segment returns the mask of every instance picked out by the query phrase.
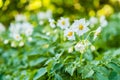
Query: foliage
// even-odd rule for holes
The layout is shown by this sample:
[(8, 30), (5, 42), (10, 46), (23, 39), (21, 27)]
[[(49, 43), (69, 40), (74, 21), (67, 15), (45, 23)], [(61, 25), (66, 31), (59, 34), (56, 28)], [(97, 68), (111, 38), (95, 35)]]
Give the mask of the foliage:
[[(36, 14), (31, 13), (26, 19), (23, 14), (15, 16), (15, 20), (12, 21), (8, 29), (2, 31), (2, 27), (0, 30), (0, 80), (119, 80), (120, 78), (120, 41), (119, 43), (120, 37), (120, 32), (119, 34), (120, 28), (119, 26), (120, 22), (120, 13), (114, 13), (112, 12), (111, 16), (106, 15), (101, 17), (96, 14), (96, 18), (94, 14), (94, 18), (98, 21), (92, 24), (89, 19), (93, 18), (93, 16), (86, 14), (87, 16), (87, 20), (85, 20), (85, 17), (83, 20), (83, 16), (77, 16), (80, 14), (72, 14), (80, 20), (72, 20), (76, 18), (71, 18), (71, 16), (67, 18), (63, 17), (59, 18), (62, 14), (66, 16), (69, 12), (70, 11), (66, 11), (66, 13), (62, 13), (58, 14), (57, 12), (53, 12), (54, 16), (49, 10), (47, 11), (40, 12)], [(55, 7), (56, 6), (64, 5), (62, 3), (63, 2), (68, 5), (64, 6), (69, 8), (68, 3), (70, 6), (73, 2), (66, 3), (62, 0), (57, 0), (61, 2), (61, 3), (57, 4), (55, 0), (50, 3), (54, 3)], [(76, 33), (80, 30), (76, 30), (76, 25), (78, 25), (81, 30), (84, 28), (89, 30), (84, 32), (78, 33)], [(67, 27), (63, 25), (66, 23), (69, 22)], [(49, 19), (48, 21), (48, 18), (52, 18), (55, 17), (55, 21), (54, 19)], [(93, 4), (92, 8), (93, 7), (97, 10)], [(107, 20), (106, 21), (105, 16), (107, 16)], [(17, 19), (18, 16), (21, 19)], [(89, 2), (93, 3), (91, 0)], [(84, 19), (85, 21), (85, 25), (84, 23)], [(90, 5), (85, 6), (86, 7)]]

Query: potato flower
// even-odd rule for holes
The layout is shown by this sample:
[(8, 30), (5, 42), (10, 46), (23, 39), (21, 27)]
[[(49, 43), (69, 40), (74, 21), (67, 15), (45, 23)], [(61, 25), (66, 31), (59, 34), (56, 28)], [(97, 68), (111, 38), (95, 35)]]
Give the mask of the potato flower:
[(107, 26), (108, 24), (107, 19), (106, 21), (105, 16), (101, 16), (100, 19), (100, 26), (103, 27)]
[(90, 27), (94, 27), (94, 25), (98, 23), (98, 19), (96, 17), (92, 17), (89, 19)]
[(19, 44), (19, 48), (20, 47), (24, 46), (24, 42), (22, 40)]
[(13, 35), (14, 40), (19, 41), (23, 38), (19, 35), (21, 34), (15, 33)]
[(100, 33), (102, 29), (101, 26), (97, 28), (94, 34), (94, 36), (93, 40), (95, 40)]
[(45, 11), (47, 12), (39, 12), (37, 15), (38, 19), (41, 20), (45, 20), (51, 18), (52, 18), (52, 11), (50, 10)]
[(7, 44), (9, 43), (9, 40), (5, 39), (7, 40), (3, 40), (5, 41), (2, 43)]
[(33, 32), (33, 27), (29, 22), (25, 22), (21, 24), (21, 31), (22, 29), (21, 34), (25, 34), (27, 36), (31, 36)]
[(66, 29), (64, 32), (64, 36), (68, 38), (68, 40), (75, 40), (74, 31), (71, 29)]
[(50, 26), (51, 28), (55, 28), (56, 27), (55, 22), (55, 20), (50, 18), (49, 20)]
[(83, 19), (77, 20), (75, 20), (73, 24), (72, 23), (71, 28), (75, 31), (78, 36), (81, 36), (85, 33), (89, 31), (89, 28), (87, 27), (89, 24), (90, 23), (86, 22), (84, 18)]
[(9, 28), (10, 32), (10, 36), (12, 37), (16, 40), (18, 39), (15, 37), (17, 33), (18, 36), (18, 33), (21, 37), (21, 35), (25, 35), (27, 37), (32, 35), (33, 31), (33, 27), (30, 23), (26, 22), (22, 22), (24, 23), (11, 23)]
[(14, 41), (12, 42), (11, 43), (11, 47), (15, 47), (13, 48), (17, 47), (17, 45)]
[(75, 50), (78, 51), (82, 53), (85, 51), (86, 47), (84, 44), (85, 43), (79, 42), (75, 45)]
[(92, 45), (90, 44), (92, 43), (87, 40), (83, 40), (79, 42), (74, 46), (74, 47), (76, 51), (78, 51), (82, 53), (86, 52), (85, 51), (88, 47), (88, 46)]
[(62, 29), (67, 29), (70, 25), (69, 18), (64, 18), (62, 17), (58, 20), (57, 25), (58, 26)]

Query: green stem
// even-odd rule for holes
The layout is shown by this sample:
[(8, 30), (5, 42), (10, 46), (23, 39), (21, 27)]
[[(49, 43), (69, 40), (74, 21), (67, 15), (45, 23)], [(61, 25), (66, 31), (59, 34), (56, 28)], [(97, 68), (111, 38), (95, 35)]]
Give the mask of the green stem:
[(80, 59), (80, 63), (82, 63), (82, 59), (83, 55), (81, 52)]
[(64, 39), (64, 35), (62, 30), (60, 30), (60, 43), (63, 43)]
[(91, 31), (87, 36), (85, 40), (87, 40), (91, 33), (95, 32), (96, 31)]

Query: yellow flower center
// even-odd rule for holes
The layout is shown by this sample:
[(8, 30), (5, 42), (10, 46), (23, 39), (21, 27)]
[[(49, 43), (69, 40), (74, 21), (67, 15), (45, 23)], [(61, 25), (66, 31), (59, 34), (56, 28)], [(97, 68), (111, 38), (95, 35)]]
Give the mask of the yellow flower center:
[(73, 34), (73, 32), (68, 32), (68, 36), (72, 36)]
[(62, 25), (65, 25), (65, 21), (62, 21)]
[(17, 34), (16, 38), (18, 39), (19, 37)]
[(79, 30), (83, 30), (84, 27), (81, 23), (79, 26)]

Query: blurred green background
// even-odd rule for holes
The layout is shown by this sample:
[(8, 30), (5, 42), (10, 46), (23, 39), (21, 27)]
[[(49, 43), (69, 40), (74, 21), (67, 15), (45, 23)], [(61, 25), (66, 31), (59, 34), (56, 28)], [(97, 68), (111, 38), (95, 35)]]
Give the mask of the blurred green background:
[(34, 14), (40, 11), (45, 11), (49, 9), (52, 10), (54, 18), (57, 18), (61, 16), (65, 16), (69, 17), (68, 16), (72, 19), (75, 19), (81, 17), (81, 16), (84, 17), (89, 15), (90, 16), (99, 16), (103, 15), (108, 16), (114, 13), (115, 12), (119, 12), (120, 10), (120, 0), (0, 0), (0, 23), (1, 21), (4, 25), (8, 26), (13, 19), (14, 21), (14, 16), (18, 14), (22, 13), (28, 16), (31, 14)]

